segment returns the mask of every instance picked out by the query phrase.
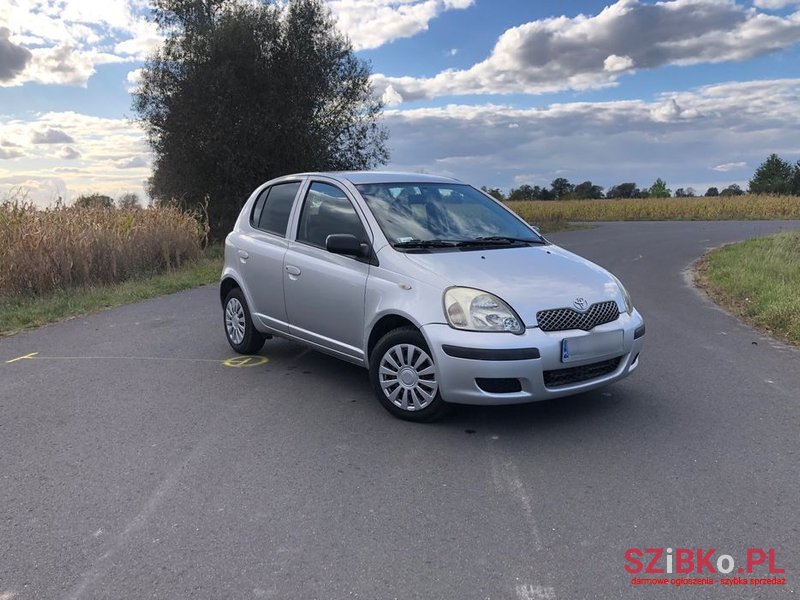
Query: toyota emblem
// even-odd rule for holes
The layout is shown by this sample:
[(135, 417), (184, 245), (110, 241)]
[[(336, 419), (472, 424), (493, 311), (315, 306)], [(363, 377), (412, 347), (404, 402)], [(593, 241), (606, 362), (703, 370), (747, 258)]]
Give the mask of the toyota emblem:
[(577, 297), (573, 302), (574, 307), (578, 310), (582, 312), (588, 309), (589, 304), (586, 299), (582, 297)]

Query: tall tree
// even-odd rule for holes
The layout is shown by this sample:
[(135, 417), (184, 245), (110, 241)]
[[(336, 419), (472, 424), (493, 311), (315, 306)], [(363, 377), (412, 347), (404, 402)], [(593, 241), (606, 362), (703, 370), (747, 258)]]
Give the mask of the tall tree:
[(369, 65), (355, 56), (350, 42), (337, 30), (331, 14), (321, 0), (290, 0), (286, 6), (271, 2), (254, 3), (246, 0), (156, 0), (153, 19), (167, 35), (164, 44), (146, 61), (140, 86), (133, 96), (133, 108), (144, 127), (156, 158), (147, 191), (157, 202), (174, 201), (190, 208), (206, 202), (213, 237), (221, 237), (229, 230), (248, 195), (258, 184), (273, 177), (299, 171), (371, 168), (387, 162), (386, 130), (379, 121), (383, 103), (372, 95)]
[(136, 209), (141, 208), (140, 200), (138, 194), (134, 193), (125, 193), (118, 197), (117, 202), (118, 208), (125, 209)]
[(74, 202), (74, 206), (84, 208), (99, 208), (110, 209), (114, 208), (114, 201), (112, 197), (97, 193), (85, 194), (77, 197)]
[(720, 196), (726, 197), (731, 196), (738, 196), (745, 195), (745, 193), (738, 184), (731, 184), (720, 192)]
[(641, 190), (639, 190), (634, 182), (625, 182), (611, 187), (606, 193), (606, 198), (636, 198), (641, 196)]
[(717, 187), (709, 187), (706, 192), (705, 195), (707, 197), (716, 197), (720, 195), (720, 193)]
[(552, 193), (555, 199), (564, 199), (573, 191), (574, 187), (566, 178), (560, 177), (552, 181), (551, 188)]
[(603, 187), (592, 183), (592, 182), (588, 180), (576, 185), (572, 191), (571, 196), (576, 199), (598, 199), (603, 198)]
[(782, 159), (776, 154), (771, 154), (757, 169), (753, 177), (749, 183), (749, 189), (750, 193), (759, 194), (788, 194), (792, 192), (792, 187), (793, 169), (791, 165)]
[(670, 197), (671, 191), (667, 186), (666, 182), (660, 178), (657, 178), (655, 182), (651, 186), (649, 189), (649, 196), (659, 198)]

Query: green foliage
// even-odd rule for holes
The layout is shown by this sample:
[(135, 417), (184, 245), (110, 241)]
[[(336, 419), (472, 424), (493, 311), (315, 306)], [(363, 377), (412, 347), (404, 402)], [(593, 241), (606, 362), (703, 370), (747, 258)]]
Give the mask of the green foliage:
[(552, 193), (555, 199), (564, 199), (572, 193), (574, 187), (566, 178), (560, 177), (552, 181), (551, 188)]
[(611, 187), (606, 193), (606, 198), (638, 198), (642, 196), (642, 191), (638, 188), (634, 182), (625, 182)]
[(717, 197), (721, 194), (720, 193), (717, 187), (709, 187), (704, 195), (706, 197)]
[(745, 195), (745, 193), (738, 184), (731, 184), (731, 185), (722, 190), (719, 195), (724, 197)]
[(74, 202), (74, 206), (81, 208), (99, 208), (110, 209), (114, 208), (114, 200), (109, 196), (96, 193), (91, 194), (80, 195)]
[(657, 178), (655, 182), (653, 183), (649, 189), (649, 196), (658, 198), (671, 197), (671, 190), (667, 186), (666, 182), (660, 178)]
[(117, 204), (118, 208), (123, 209), (136, 209), (141, 208), (140, 200), (138, 195), (134, 193), (123, 193), (117, 200)]
[(148, 193), (158, 202), (175, 201), (184, 207), (197, 207), (208, 201), (208, 215), (213, 237), (219, 238), (229, 230), (247, 197), (257, 185), (273, 177), (299, 171), (373, 168), (388, 161), (387, 132), (379, 121), (383, 103), (372, 95), (369, 64), (354, 55), (350, 42), (338, 32), (335, 22), (322, 0), (290, 0), (283, 10), (279, 3), (254, 3), (243, 0), (157, 0), (153, 18), (167, 36), (165, 42), (145, 63), (141, 83), (133, 98), (133, 108), (144, 127), (155, 157)]
[(538, 200), (550, 200), (554, 198), (553, 194), (548, 190), (539, 186), (531, 186), (527, 184), (523, 184), (517, 188), (512, 188), (507, 199), (513, 201)]
[(593, 182), (587, 180), (579, 184), (575, 185), (570, 196), (572, 199), (598, 199), (603, 198), (603, 187), (592, 183)]
[(481, 190), (498, 200), (502, 201), (506, 199), (502, 191), (498, 188), (488, 188), (482, 185)]
[(757, 169), (749, 184), (750, 193), (757, 194), (783, 194), (792, 193), (793, 181), (795, 170), (790, 164), (782, 159), (776, 154), (772, 153)]
[(796, 301), (800, 293), (800, 232), (789, 232), (729, 245), (712, 252), (701, 262), (697, 275), (700, 281), (717, 301), (757, 326), (778, 335), (795, 344), (800, 344), (800, 304)]

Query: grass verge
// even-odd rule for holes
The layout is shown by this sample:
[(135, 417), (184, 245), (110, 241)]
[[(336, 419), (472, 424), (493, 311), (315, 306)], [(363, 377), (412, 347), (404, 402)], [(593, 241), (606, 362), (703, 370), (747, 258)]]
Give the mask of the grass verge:
[(201, 257), (179, 269), (175, 269), (157, 274), (143, 274), (121, 283), (71, 288), (32, 298), (14, 297), (0, 298), (0, 336), (13, 334), (21, 330), (99, 311), (108, 308), (199, 286), (217, 281), (222, 269), (222, 247), (211, 247), (206, 249)]
[(698, 262), (695, 272), (695, 280), (716, 302), (754, 326), (796, 345), (800, 345), (800, 255), (800, 232), (788, 232), (725, 246), (709, 253)]

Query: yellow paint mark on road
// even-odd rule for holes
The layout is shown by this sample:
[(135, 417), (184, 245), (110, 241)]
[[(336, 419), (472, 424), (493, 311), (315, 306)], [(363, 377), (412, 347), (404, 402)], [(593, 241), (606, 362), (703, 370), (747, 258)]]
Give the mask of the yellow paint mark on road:
[(236, 368), (245, 368), (257, 366), (265, 364), (268, 362), (268, 358), (261, 356), (240, 356), (227, 359), (223, 361), (223, 365)]
[(26, 355), (15, 358), (11, 360), (6, 361), (6, 364), (10, 364), (18, 361), (27, 359), (31, 359), (37, 355), (38, 355), (38, 352), (34, 352)]
[(37, 351), (29, 354), (6, 361), (7, 364), (13, 363), (24, 360), (50, 360), (73, 361), (81, 361), (85, 360), (94, 361), (110, 360), (115, 361), (145, 361), (168, 362), (199, 362), (220, 364), (228, 367), (241, 368), (252, 367), (262, 365), (268, 363), (268, 358), (261, 356), (238, 356), (226, 359), (187, 358), (175, 357), (120, 356), (46, 356), (40, 355)]

